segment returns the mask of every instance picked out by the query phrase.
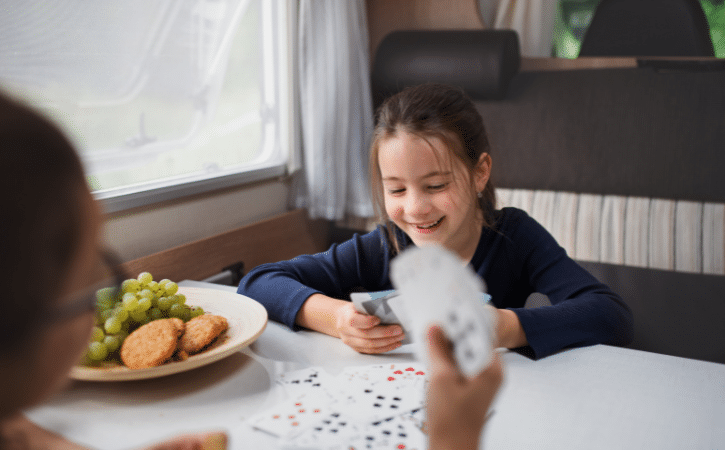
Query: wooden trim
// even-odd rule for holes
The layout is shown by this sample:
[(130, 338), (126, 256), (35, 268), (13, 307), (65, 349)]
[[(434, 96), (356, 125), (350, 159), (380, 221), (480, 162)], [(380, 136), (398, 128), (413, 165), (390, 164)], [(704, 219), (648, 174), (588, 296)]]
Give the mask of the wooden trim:
[(201, 280), (216, 274), (229, 265), (242, 261), (246, 272), (260, 264), (290, 259), (299, 255), (319, 252), (328, 249), (331, 224), (325, 220), (310, 220), (305, 209), (298, 209), (266, 220), (130, 261), (123, 264), (123, 268), (132, 276), (144, 271), (150, 271), (156, 280), (166, 278), (176, 281), (188, 279)]
[(561, 58), (540, 58), (522, 57), (520, 71), (525, 72), (548, 71), (578, 70), (593, 69), (616, 68), (637, 68), (637, 59), (632, 57), (611, 57), (607, 58), (597, 57), (585, 57), (573, 59)]
[(578, 70), (595, 69), (620, 68), (637, 68), (639, 59), (648, 60), (679, 61), (722, 61), (722, 58), (708, 57), (648, 57), (581, 57), (573, 59), (561, 58), (544, 58), (522, 57), (520, 69), (521, 72), (552, 71)]

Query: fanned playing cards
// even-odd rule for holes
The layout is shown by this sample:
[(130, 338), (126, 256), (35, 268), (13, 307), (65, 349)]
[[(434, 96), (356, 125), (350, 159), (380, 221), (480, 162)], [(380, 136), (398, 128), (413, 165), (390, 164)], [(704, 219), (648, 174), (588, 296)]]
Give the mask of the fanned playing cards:
[(461, 370), (468, 377), (474, 376), (487, 367), (491, 360), (495, 335), (496, 319), (495, 309), (481, 301), (479, 293), (485, 291), (484, 281), (454, 254), (440, 247), (431, 246), (407, 249), (391, 262), (391, 279), (397, 290), (413, 340), (419, 342), (416, 351), (420, 360), (427, 361), (427, 352), (425, 343), (425, 334), (430, 324), (438, 324), (453, 343), (455, 356)]

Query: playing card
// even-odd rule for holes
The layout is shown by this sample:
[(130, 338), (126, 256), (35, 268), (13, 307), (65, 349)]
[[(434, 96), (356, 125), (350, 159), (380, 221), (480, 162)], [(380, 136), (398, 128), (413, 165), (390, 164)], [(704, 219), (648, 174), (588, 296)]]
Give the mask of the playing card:
[(425, 401), (425, 391), (413, 385), (397, 384), (370, 384), (358, 383), (350, 386), (346, 391), (347, 396), (342, 402), (341, 407), (352, 416), (362, 422), (372, 422), (396, 416), (422, 407)]
[(426, 409), (423, 407), (421, 407), (405, 413), (400, 416), (402, 420), (411, 422), (419, 429), (425, 431)]
[(359, 436), (361, 425), (352, 418), (341, 412), (333, 411), (311, 426), (307, 428), (296, 437), (282, 445), (282, 449), (289, 450), (314, 449), (316, 450), (345, 448), (344, 443), (355, 439)]
[[(392, 261), (391, 277), (403, 301), (415, 340), (424, 341), (426, 329), (433, 323), (439, 324), (454, 345), (454, 354), (461, 370), (467, 376), (474, 376), (488, 365), (492, 357), (492, 350), (495, 328), (495, 315), (492, 307), (486, 305), (480, 300), (481, 294), (485, 289), (483, 280), (453, 254), (439, 246), (411, 248), (403, 252)], [(427, 361), (427, 351), (425, 345), (417, 345), (416, 350), (422, 360)]]
[(301, 397), (284, 401), (265, 411), (249, 419), (250, 425), (254, 428), (284, 439), (290, 439), (300, 434), (307, 428), (317, 423), (330, 413), (332, 406), (328, 400), (317, 397), (309, 397), (303, 394)]
[(358, 438), (350, 441), (347, 447), (352, 450), (373, 449), (390, 449), (423, 450), (427, 447), (427, 442), (426, 435), (411, 422), (404, 419), (398, 416), (379, 421), (374, 422), (363, 428)]
[(371, 385), (384, 384), (406, 384), (423, 390), (426, 378), (426, 370), (425, 366), (419, 363), (410, 363), (404, 364), (388, 363), (383, 364), (360, 366), (353, 366), (345, 368), (337, 377), (338, 381), (346, 383), (359, 383)]
[(319, 367), (311, 367), (309, 368), (286, 372), (278, 375), (275, 380), (275, 383), (283, 388), (289, 397), (295, 398), (303, 394), (307, 394), (311, 396), (318, 395), (324, 396), (333, 400), (335, 392), (339, 389), (336, 378), (332, 376)]
[(395, 305), (397, 301), (398, 293), (392, 289), (386, 291), (382, 291), (362, 293), (352, 293), (350, 297), (356, 310), (362, 314), (373, 315), (380, 318), (382, 324), (398, 324), (402, 327), (406, 337), (401, 341), (401, 344), (409, 344), (411, 340), (407, 331), (404, 323), (399, 316), (399, 311), (396, 310)]

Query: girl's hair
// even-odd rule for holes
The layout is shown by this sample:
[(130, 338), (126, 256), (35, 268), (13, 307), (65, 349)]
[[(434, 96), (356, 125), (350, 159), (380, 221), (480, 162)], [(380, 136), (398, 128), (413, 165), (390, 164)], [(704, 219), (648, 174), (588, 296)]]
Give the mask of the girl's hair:
[(49, 304), (59, 298), (63, 283), (81, 237), (81, 194), (86, 187), (82, 164), (69, 141), (53, 124), (27, 107), (0, 94), (0, 238), (0, 308), (0, 353), (12, 352), (29, 341), (37, 319)]
[(424, 84), (408, 88), (388, 98), (378, 109), (376, 115), (376, 124), (372, 139), (369, 166), (373, 200), (378, 218), (387, 225), (388, 237), (393, 245), (393, 252), (401, 251), (394, 227), (385, 211), (382, 178), (378, 156), (381, 143), (399, 132), (405, 132), (423, 138), (437, 137), (445, 143), (451, 157), (460, 160), (468, 170), (471, 184), (470, 188), (473, 201), (477, 203), (483, 214), (483, 224), (487, 227), (493, 227), (496, 201), (495, 189), (490, 179), (480, 196), (476, 191), (473, 173), (479, 161), (481, 154), (490, 152), (490, 147), (481, 116), (470, 98), (460, 88), (439, 84)]

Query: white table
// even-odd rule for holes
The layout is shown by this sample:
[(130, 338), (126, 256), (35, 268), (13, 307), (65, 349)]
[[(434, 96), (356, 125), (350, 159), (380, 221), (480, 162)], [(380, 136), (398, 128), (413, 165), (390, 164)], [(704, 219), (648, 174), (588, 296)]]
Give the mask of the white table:
[[(600, 345), (564, 351), (535, 362), (514, 352), (504, 352), (505, 380), (482, 440), (485, 449), (725, 449), (725, 365)], [(314, 332), (293, 332), (279, 323), (269, 322), (263, 335), (248, 348), (214, 364), (183, 373), (151, 380), (107, 383), (77, 382), (48, 402), (27, 412), (32, 420), (77, 442), (99, 449), (127, 449), (155, 442), (179, 433), (223, 428), (229, 431), (232, 449), (274, 449), (276, 441), (271, 436), (252, 430), (243, 420), (284, 398), (280, 389), (272, 387), (272, 381), (278, 373), (311, 366), (321, 366), (334, 375), (347, 366), (414, 360), (409, 344), (387, 354), (375, 356), (358, 354), (336, 339)], [(194, 282), (182, 282), (181, 285), (234, 289)]]

